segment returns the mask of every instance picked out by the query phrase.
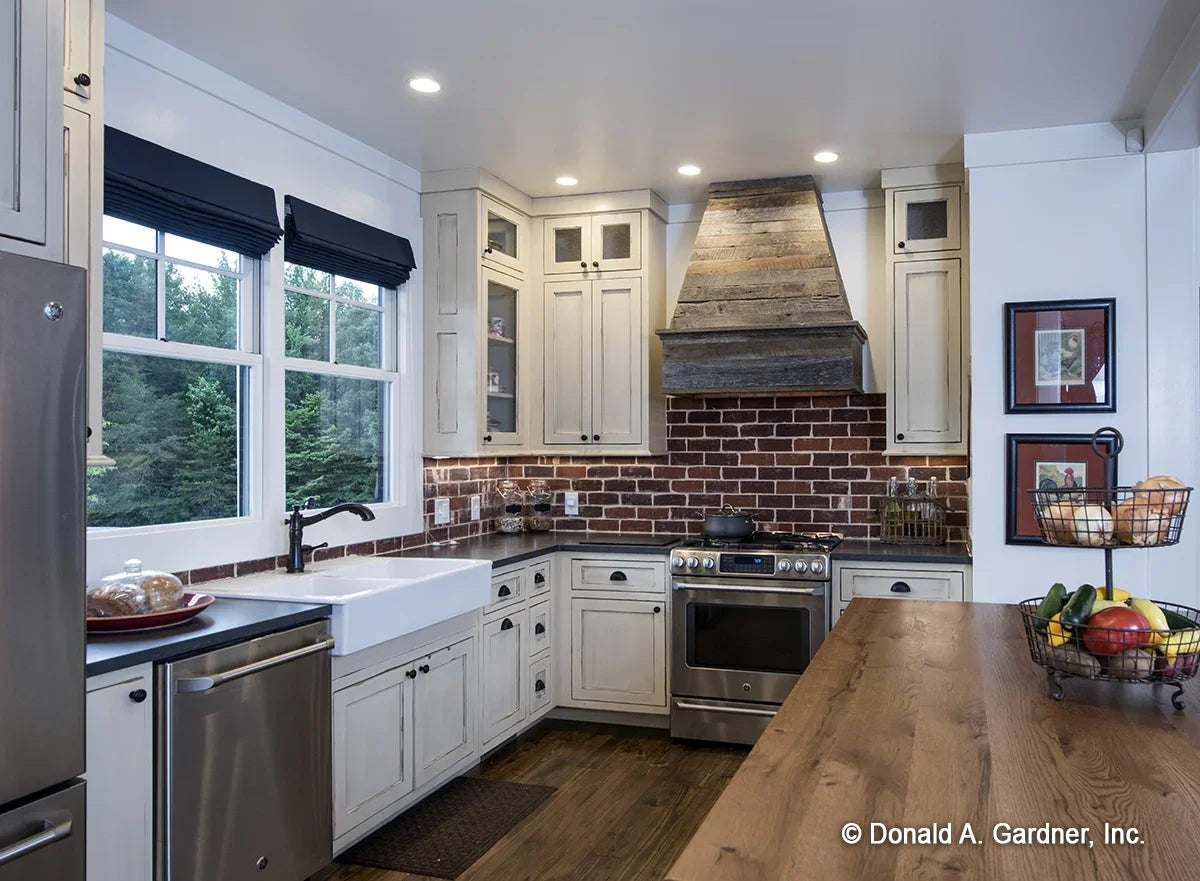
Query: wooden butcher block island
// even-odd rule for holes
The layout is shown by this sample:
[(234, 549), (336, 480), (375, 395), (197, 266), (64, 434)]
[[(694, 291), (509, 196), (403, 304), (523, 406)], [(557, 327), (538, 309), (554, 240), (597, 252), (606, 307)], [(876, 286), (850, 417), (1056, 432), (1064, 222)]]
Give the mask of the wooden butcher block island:
[[(1129, 879), (1151, 881), (1200, 879), (1200, 682), (1187, 688), (1187, 712), (1175, 712), (1161, 688), (1070, 680), (1064, 703), (1049, 699), (1046, 673), (1031, 662), (1018, 610), (1007, 605), (855, 599), (668, 875), (669, 881), (855, 881), (931, 879)], [(888, 828), (874, 833), (910, 842), (869, 844), (873, 822)], [(843, 842), (843, 826), (858, 823), (863, 838), (853, 845)]]

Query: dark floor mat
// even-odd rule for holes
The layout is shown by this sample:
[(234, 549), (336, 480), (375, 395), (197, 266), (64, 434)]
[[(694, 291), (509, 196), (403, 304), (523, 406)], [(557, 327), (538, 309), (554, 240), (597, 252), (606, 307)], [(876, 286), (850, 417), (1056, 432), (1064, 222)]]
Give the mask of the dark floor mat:
[(457, 878), (555, 792), (555, 787), (466, 777), (458, 777), (338, 857), (338, 862), (355, 864), (447, 879)]

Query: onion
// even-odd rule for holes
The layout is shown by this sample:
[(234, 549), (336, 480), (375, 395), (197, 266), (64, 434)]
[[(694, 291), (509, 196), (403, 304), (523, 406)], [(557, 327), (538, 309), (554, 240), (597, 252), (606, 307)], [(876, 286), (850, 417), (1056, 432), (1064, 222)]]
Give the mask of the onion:
[(1071, 503), (1061, 502), (1045, 506), (1041, 511), (1039, 519), (1045, 536), (1051, 542), (1061, 544), (1073, 544), (1075, 540), (1073, 517), (1075, 509)]
[(1085, 505), (1075, 509), (1072, 516), (1075, 540), (1081, 545), (1092, 547), (1100, 547), (1109, 542), (1112, 538), (1114, 526), (1112, 516), (1106, 508), (1098, 505)]
[(1114, 528), (1117, 539), (1124, 543), (1139, 546), (1150, 546), (1159, 544), (1166, 538), (1170, 523), (1170, 517), (1164, 512), (1148, 504), (1146, 500), (1135, 496), (1125, 499), (1114, 508)]

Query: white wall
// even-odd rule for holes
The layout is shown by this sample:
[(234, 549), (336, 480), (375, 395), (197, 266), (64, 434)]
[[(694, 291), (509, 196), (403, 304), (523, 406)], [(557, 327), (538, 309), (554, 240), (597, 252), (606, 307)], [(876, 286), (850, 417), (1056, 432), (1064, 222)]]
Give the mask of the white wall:
[[(1005, 164), (990, 135), (968, 136), (966, 148), (970, 190), (972, 351), (971, 529), (974, 554), (974, 592), (977, 601), (1010, 602), (1043, 593), (1053, 582), (1101, 584), (1104, 579), (1103, 556), (1100, 551), (1005, 545), (1005, 434), (1010, 433), (1090, 433), (1104, 424), (1118, 427), (1126, 441), (1118, 478), (1125, 485), (1158, 470), (1175, 470), (1189, 482), (1200, 478), (1188, 456), (1170, 455), (1163, 448), (1194, 448), (1197, 440), (1194, 424), (1168, 438), (1162, 417), (1162, 388), (1150, 392), (1152, 358), (1163, 359), (1162, 338), (1148, 347), (1148, 303), (1152, 304), (1152, 325), (1184, 319), (1174, 340), (1189, 366), (1197, 356), (1194, 250), (1195, 158), (1130, 155)], [(1116, 414), (1004, 414), (1003, 304), (1012, 301), (1116, 297), (1117, 409)], [(1197, 541), (1186, 530), (1179, 549), (1117, 551), (1114, 581), (1126, 590), (1196, 604), (1195, 560)], [(1154, 564), (1157, 576), (1150, 586), (1151, 557), (1171, 554), (1194, 561), (1172, 578), (1164, 558)], [(1055, 138), (1053, 132), (1032, 133), (1020, 152), (1023, 160), (1036, 158), (1038, 145)], [(1149, 276), (1154, 289), (1148, 298), (1148, 240), (1161, 270)], [(1148, 174), (1162, 197), (1148, 202)], [(1177, 228), (1186, 226), (1182, 243)]]
[[(866, 393), (886, 392), (886, 305), (884, 280), (884, 215), (882, 190), (828, 193), (823, 194), (825, 215), (836, 257), (846, 290), (852, 314), (868, 333), (868, 341), (864, 348), (864, 389)], [(673, 316), (704, 208), (702, 204), (671, 206), (666, 234), (666, 262), (667, 316)]]
[[(274, 188), (282, 223), (284, 195), (289, 194), (410, 239), (415, 254), (422, 254), (418, 172), (256, 90), (110, 15), (106, 19), (106, 123), (226, 170)], [(283, 349), (282, 292), (283, 242), (264, 260), (263, 324), (267, 399), (276, 403), (263, 413), (262, 432), (266, 448), (261, 497), (252, 501), (256, 515), (232, 528), (228, 525), (168, 527), (140, 535), (92, 534), (89, 538), (89, 579), (117, 569), (126, 556), (142, 557), (148, 566), (176, 570), (282, 554), (287, 547), (283, 516), (283, 371), (279, 357)], [(401, 437), (400, 503), (376, 507), (377, 520), (368, 524), (353, 518), (334, 518), (306, 532), (306, 540), (339, 544), (421, 531), (420, 411), (420, 268), (401, 291), (402, 328), (408, 335), (402, 342), (401, 382), (408, 390), (408, 405), (395, 421)]]

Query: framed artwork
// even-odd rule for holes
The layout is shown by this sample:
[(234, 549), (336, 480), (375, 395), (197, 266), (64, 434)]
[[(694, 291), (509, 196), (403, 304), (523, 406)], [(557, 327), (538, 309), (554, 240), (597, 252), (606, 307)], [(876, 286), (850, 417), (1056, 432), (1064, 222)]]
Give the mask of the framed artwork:
[[(1078, 487), (1082, 490), (1078, 501), (1084, 501), (1083, 488), (1103, 488), (1107, 482), (1117, 486), (1116, 457), (1105, 459), (1093, 451), (1091, 435), (1083, 434), (1008, 434), (1006, 468), (1006, 544), (1042, 544), (1041, 536), (1029, 490)], [(1114, 437), (1103, 437), (1100, 444), (1109, 452), (1114, 452)]]
[(1115, 412), (1115, 299), (1005, 303), (1006, 413), (1079, 412)]

